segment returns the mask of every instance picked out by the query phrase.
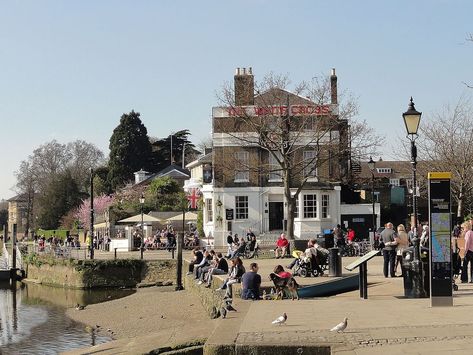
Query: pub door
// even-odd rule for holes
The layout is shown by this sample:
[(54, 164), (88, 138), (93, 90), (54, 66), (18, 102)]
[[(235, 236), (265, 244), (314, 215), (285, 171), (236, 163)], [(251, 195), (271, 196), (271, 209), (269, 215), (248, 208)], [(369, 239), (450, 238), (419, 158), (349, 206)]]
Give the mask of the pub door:
[(283, 202), (269, 202), (269, 230), (283, 230), (283, 221), (284, 217)]

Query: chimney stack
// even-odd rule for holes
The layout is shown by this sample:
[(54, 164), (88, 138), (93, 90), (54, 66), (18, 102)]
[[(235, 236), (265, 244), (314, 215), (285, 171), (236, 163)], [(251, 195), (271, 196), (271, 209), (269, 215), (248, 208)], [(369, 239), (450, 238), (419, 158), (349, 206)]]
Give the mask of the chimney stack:
[(331, 103), (334, 104), (338, 104), (337, 84), (337, 77), (335, 73), (335, 68), (332, 68), (330, 80), (331, 82)]
[(249, 106), (254, 105), (254, 77), (252, 73), (252, 68), (251, 67), (247, 68), (236, 68), (234, 79), (235, 103), (236, 106)]

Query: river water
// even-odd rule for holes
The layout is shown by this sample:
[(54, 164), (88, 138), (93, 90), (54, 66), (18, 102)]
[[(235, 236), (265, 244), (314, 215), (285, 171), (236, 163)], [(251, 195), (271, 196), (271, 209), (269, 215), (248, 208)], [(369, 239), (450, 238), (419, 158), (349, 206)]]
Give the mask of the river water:
[(134, 292), (133, 290), (71, 290), (31, 284), (18, 284), (13, 288), (6, 284), (0, 284), (0, 355), (21, 354), (57, 354), (63, 351), (94, 345), (109, 341), (112, 339), (104, 334), (97, 334), (82, 324), (73, 321), (64, 315), (66, 308), (73, 307), (78, 303), (82, 305), (97, 303), (126, 296)]

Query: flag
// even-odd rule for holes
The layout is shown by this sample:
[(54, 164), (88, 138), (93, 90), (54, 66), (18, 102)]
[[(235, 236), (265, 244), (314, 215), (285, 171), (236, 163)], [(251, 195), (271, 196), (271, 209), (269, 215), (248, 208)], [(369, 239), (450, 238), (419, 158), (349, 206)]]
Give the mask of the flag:
[(200, 190), (196, 188), (192, 188), (190, 189), (189, 190), (189, 194), (188, 192), (187, 198), (189, 202), (189, 209), (197, 209), (197, 202), (199, 198), (200, 192)]

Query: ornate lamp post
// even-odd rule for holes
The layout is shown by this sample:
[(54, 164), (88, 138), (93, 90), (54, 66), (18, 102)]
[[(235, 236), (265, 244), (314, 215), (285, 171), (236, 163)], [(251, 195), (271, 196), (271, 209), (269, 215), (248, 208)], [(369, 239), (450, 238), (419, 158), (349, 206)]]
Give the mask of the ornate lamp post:
[(417, 216), (417, 184), (416, 177), (417, 155), (417, 149), (415, 142), (418, 136), (417, 133), (422, 113), (415, 110), (413, 99), (411, 97), (407, 112), (402, 113), (407, 133), (407, 137), (411, 142), (411, 158), (413, 182), (412, 194), (413, 208), (413, 216), (412, 221), (413, 227), (413, 237), (412, 242), (414, 246), (414, 252), (412, 264), (413, 272), (413, 278), (412, 282), (413, 286), (412, 294), (414, 298), (424, 297), (424, 291), (422, 273), (422, 265), (420, 259), (420, 245), (417, 230), (418, 225)]
[(373, 160), (371, 156), (370, 155), (370, 159), (368, 163), (368, 166), (371, 172), (372, 178), (372, 218), (373, 238), (373, 244), (377, 227), (376, 225), (375, 204), (375, 178), (374, 174), (375, 168), (376, 163)]
[(143, 259), (144, 247), (144, 235), (143, 214), (143, 210), (145, 199), (144, 195), (142, 192), (140, 199), (139, 199), (141, 207), (141, 238), (140, 251), (140, 255), (141, 259)]

